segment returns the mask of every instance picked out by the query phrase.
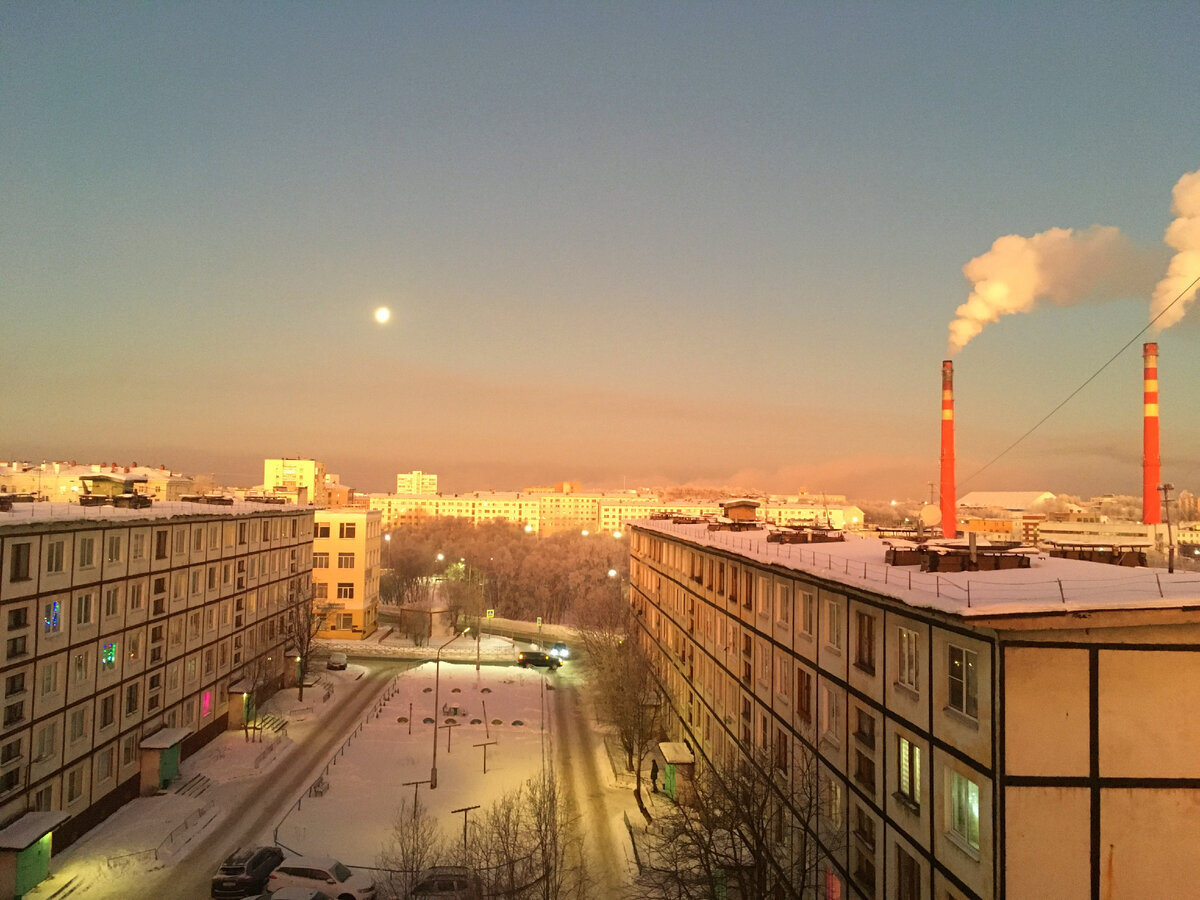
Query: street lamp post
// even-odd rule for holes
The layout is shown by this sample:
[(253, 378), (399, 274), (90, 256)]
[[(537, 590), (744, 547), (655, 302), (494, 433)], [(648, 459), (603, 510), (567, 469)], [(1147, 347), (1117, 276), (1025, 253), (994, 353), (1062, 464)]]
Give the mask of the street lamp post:
[(1158, 490), (1162, 492), (1163, 496), (1163, 503), (1168, 535), (1168, 572), (1173, 574), (1174, 568), (1174, 546), (1170, 515), (1170, 500), (1169, 493), (1174, 487), (1172, 483), (1164, 483), (1158, 486)]
[(440, 687), (440, 656), (442, 651), (454, 641), (471, 630), (467, 627), (462, 633), (457, 633), (439, 647), (435, 657), (435, 703), (433, 737), (433, 755), (430, 782), (430, 790), (437, 789), (437, 768), (436, 764), (437, 752), (437, 726), (440, 709), (439, 691)]

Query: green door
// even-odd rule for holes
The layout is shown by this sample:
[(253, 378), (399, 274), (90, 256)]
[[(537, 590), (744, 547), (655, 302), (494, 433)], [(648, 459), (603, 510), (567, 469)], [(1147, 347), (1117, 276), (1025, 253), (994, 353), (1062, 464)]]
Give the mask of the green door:
[(30, 891), (48, 876), (48, 869), (51, 852), (52, 835), (48, 833), (38, 841), (17, 854), (15, 886), (15, 894), (18, 898)]
[(164, 749), (160, 753), (159, 779), (161, 788), (167, 789), (179, 774), (180, 748), (179, 743), (174, 746)]
[(664, 774), (664, 793), (673, 800), (676, 800), (676, 765), (669, 763), (665, 763)]

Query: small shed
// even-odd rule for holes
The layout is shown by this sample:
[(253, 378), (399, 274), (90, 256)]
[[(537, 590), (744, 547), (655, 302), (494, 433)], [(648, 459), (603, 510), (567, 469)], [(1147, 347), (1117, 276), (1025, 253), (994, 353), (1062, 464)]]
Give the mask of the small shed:
[(52, 845), (52, 830), (69, 819), (70, 815), (59, 811), (31, 811), (25, 813), (8, 826), (0, 830), (0, 896), (20, 898), (32, 890), (48, 876)]
[(658, 747), (665, 764), (663, 790), (666, 795), (677, 802), (687, 803), (693, 795), (695, 757), (688, 745), (681, 742), (660, 742)]
[(166, 789), (178, 775), (182, 742), (192, 733), (190, 729), (182, 728), (163, 728), (142, 740), (139, 746), (141, 753), (141, 769), (140, 792), (142, 796), (151, 796), (161, 789)]
[(724, 517), (734, 522), (756, 522), (758, 510), (761, 504), (757, 500), (747, 499), (732, 499), (720, 503)]

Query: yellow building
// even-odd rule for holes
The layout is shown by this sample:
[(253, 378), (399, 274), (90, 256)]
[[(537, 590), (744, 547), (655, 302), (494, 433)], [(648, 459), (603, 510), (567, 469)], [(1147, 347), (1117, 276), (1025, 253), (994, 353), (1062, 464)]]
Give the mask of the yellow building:
[(942, 899), (1192, 897), (1200, 880), (1193, 811), (1200, 805), (1200, 719), (1187, 713), (1200, 696), (1200, 587), (1191, 576), (1034, 556), (1031, 568), (940, 574), (886, 564), (884, 543), (851, 535), (843, 542), (801, 546), (771, 543), (766, 529), (733, 533), (664, 520), (631, 525), (631, 596), (642, 643), (652, 656), (673, 715), (667, 740), (689, 742), (700, 764), (719, 768), (742, 755), (775, 760), (771, 853), (785, 872), (797, 862), (797, 829), (806, 830), (819, 849), (819, 897)]
[(424, 473), (418, 469), (408, 473), (397, 474), (395, 494), (438, 494), (438, 478), (437, 474)]
[(290, 458), (264, 459), (263, 489), (267, 492), (291, 493), (295, 495), (299, 504), (309, 503), (316, 506), (326, 506), (328, 501), (325, 483), (325, 466), (323, 462), (311, 459)]
[(324, 626), (318, 633), (318, 637), (344, 639), (364, 639), (378, 628), (380, 560), (382, 540), (381, 515), (380, 511), (340, 508), (319, 510), (315, 514), (312, 565), (314, 610), (324, 619)]
[(73, 462), (16, 463), (0, 463), (0, 493), (31, 495), (44, 501), (60, 503), (76, 503), (84, 488), (81, 479), (98, 474), (118, 475), (140, 481), (138, 492), (160, 502), (182, 500), (185, 496), (205, 493), (214, 489), (215, 483), (212, 476), (186, 475), (172, 471), (163, 466), (119, 465), (115, 463), (80, 464)]

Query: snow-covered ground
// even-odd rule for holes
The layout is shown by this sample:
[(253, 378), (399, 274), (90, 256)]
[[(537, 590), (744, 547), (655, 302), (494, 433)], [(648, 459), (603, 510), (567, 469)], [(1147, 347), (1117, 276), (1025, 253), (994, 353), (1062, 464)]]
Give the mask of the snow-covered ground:
[[(443, 651), (439, 678), (431, 661), (398, 675), (367, 709), (332, 756), (314, 770), (276, 825), (258, 836), (258, 843), (277, 842), (295, 852), (336, 857), (351, 866), (375, 867), (401, 799), (411, 800), (415, 789), (449, 836), (461, 835), (462, 816), (449, 810), (489, 803), (526, 780), (554, 757), (550, 709), (556, 677), (543, 670), (494, 665), (512, 660), (516, 651), (511, 640), (487, 636), (478, 643), (461, 638)], [(120, 885), (140, 882), (139, 875), (178, 865), (203, 836), (234, 823), (251, 808), (264, 780), (286, 768), (296, 749), (317, 734), (332, 711), (366, 688), (365, 668), (352, 662), (346, 671), (326, 671), (321, 662), (312, 668), (320, 682), (306, 689), (302, 702), (293, 687), (280, 692), (263, 704), (261, 714), (267, 723), (287, 722), (280, 730), (265, 729), (261, 741), (247, 741), (242, 731), (226, 732), (181, 763), (181, 776), (171, 791), (133, 800), (51, 861), (51, 877), (25, 896), (34, 900), (119, 896)], [(326, 642), (322, 650), (342, 649), (354, 656), (432, 657), (445, 638), (433, 640), (434, 647), (417, 648), (382, 631), (365, 642)], [(453, 718), (456, 727), (439, 729), (437, 755), (438, 789), (404, 784), (431, 778), (435, 679), (438, 684), (439, 725)], [(612, 775), (610, 799), (616, 808), (635, 808), (630, 792), (616, 788), (617, 777)], [(629, 844), (618, 814), (613, 824), (616, 839)]]

